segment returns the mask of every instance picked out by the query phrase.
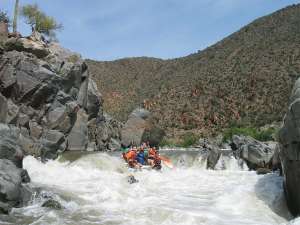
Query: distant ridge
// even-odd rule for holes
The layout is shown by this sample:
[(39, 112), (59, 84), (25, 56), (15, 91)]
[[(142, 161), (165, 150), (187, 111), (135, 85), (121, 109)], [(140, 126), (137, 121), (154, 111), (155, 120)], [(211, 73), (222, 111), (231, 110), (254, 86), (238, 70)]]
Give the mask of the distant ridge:
[(136, 58), (128, 58), (107, 62), (88, 61), (91, 73), (104, 97), (104, 109), (120, 120), (125, 120), (130, 112), (137, 106), (143, 104), (153, 112), (160, 126), (165, 128), (170, 136), (176, 136), (189, 131), (200, 134), (209, 135), (216, 133), (236, 122), (247, 123), (258, 126), (281, 120), (288, 105), (288, 99), (295, 80), (300, 74), (300, 4), (287, 7), (269, 15), (258, 19), (214, 45), (202, 51), (185, 57), (169, 60), (164, 60), (144, 57)]

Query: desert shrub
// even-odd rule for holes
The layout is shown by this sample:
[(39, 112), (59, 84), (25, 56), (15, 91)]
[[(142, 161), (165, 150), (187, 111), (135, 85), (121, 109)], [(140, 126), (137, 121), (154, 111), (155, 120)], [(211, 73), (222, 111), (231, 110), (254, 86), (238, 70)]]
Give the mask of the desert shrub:
[(67, 58), (67, 61), (72, 63), (76, 63), (80, 58), (78, 55), (75, 54), (71, 55), (71, 56)]
[(183, 134), (182, 140), (180, 144), (181, 147), (188, 147), (194, 145), (198, 142), (199, 138), (199, 136), (193, 133), (189, 133), (191, 132), (187, 133), (184, 136)]
[(0, 22), (6, 23), (10, 25), (10, 19), (6, 12), (0, 10)]
[(235, 127), (231, 127), (225, 130), (223, 134), (223, 141), (226, 141), (231, 139), (233, 135), (243, 135), (252, 137), (257, 140), (262, 141), (267, 141), (274, 140), (274, 136), (276, 132), (277, 132), (275, 128), (270, 128), (262, 130), (257, 129), (259, 128), (251, 127), (239, 127), (233, 126)]
[(161, 142), (160, 141), (159, 146), (164, 147), (175, 147), (177, 146), (176, 142), (172, 139), (169, 139), (165, 137), (166, 138), (163, 138)]

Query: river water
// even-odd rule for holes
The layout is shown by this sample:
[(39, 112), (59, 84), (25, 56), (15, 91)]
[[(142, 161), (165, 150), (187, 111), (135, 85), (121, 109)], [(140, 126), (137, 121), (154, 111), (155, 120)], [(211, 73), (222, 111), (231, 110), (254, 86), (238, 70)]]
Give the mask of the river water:
[(133, 224), (138, 225), (169, 225), (178, 224), (187, 225), (191, 224), (216, 225), (249, 225), (300, 224), (297, 220), (288, 222), (290, 217), (285, 204), (282, 186), (282, 178), (276, 174), (259, 175), (244, 168), (232, 157), (223, 157), (217, 166), (218, 170), (206, 170), (204, 160), (196, 154), (190, 153), (168, 153), (176, 166), (172, 170), (164, 166), (161, 172), (146, 170), (132, 173), (140, 182), (131, 185), (127, 181), (128, 171), (120, 157), (116, 155), (110, 155), (103, 153), (99, 153), (76, 157), (69, 157), (44, 164), (32, 157), (25, 157), (24, 166), (28, 171), (32, 179), (31, 185), (43, 188), (43, 196), (51, 196), (62, 203), (64, 210), (54, 210), (41, 207), (42, 201), (35, 197), (29, 206), (13, 210), (9, 216), (0, 216), (0, 224), (27, 224), (38, 225), (55, 224), (60, 225), (67, 224), (78, 225), (91, 224), (116, 225), (120, 224), (129, 225)]

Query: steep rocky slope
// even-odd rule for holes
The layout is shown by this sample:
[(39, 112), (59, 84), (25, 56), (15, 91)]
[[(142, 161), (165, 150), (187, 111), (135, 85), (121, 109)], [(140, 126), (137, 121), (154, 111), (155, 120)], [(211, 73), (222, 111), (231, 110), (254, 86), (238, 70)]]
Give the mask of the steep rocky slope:
[(30, 179), (26, 171), (22, 169), (22, 162), (24, 155), (32, 155), (44, 161), (56, 158), (62, 151), (113, 150), (120, 147), (119, 140), (120, 123), (103, 113), (102, 98), (97, 86), (89, 76), (89, 70), (83, 59), (78, 55), (67, 50), (56, 44), (46, 44), (37, 33), (29, 38), (17, 37), (4, 38), (0, 46), (0, 213), (8, 213), (12, 207), (17, 207), (26, 204), (31, 198), (31, 190), (23, 183), (28, 183)]
[(153, 113), (159, 125), (166, 128), (169, 136), (177, 136), (188, 131), (208, 135), (213, 134), (227, 127), (236, 122), (247, 123), (257, 126), (280, 120), (285, 112), (290, 91), (294, 82), (300, 74), (300, 5), (294, 5), (258, 19), (242, 29), (203, 51), (181, 58), (166, 60), (142, 57), (143, 58), (130, 58), (107, 62), (88, 61), (92, 76), (103, 93), (104, 100), (104, 108), (110, 113), (121, 120), (125, 120), (131, 111), (136, 107), (142, 105)]

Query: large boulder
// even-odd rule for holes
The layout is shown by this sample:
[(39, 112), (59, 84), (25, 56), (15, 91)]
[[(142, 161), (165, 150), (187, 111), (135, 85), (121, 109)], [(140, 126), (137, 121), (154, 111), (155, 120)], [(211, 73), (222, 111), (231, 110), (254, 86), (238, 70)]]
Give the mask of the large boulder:
[(20, 136), (22, 135), (22, 131), (18, 128), (13, 126), (0, 123), (0, 213), (8, 213), (12, 207), (23, 206), (26, 202), (30, 200), (31, 192), (29, 188), (24, 186), (22, 183), (30, 182), (30, 178), (26, 170), (22, 169), (22, 163), (24, 154), (19, 143)]
[(44, 43), (40, 41), (32, 40), (29, 38), (22, 38), (10, 37), (5, 43), (5, 50), (8, 51), (16, 50), (17, 51), (22, 51), (26, 52), (31, 53), (40, 58), (46, 57), (50, 52), (47, 48), (47, 47)]
[(215, 140), (211, 139), (200, 139), (199, 142), (199, 146), (198, 146), (200, 153), (201, 151), (202, 158), (206, 159), (206, 168), (209, 169), (215, 169), (216, 166), (221, 156), (221, 152), (220, 149), (216, 143)]
[(16, 123), (17, 121), (17, 117), (19, 113), (19, 107), (13, 103), (11, 99), (6, 99), (0, 92), (0, 123)]
[[(73, 52), (68, 49), (62, 47), (59, 43), (53, 42), (48, 45), (49, 52), (51, 53), (47, 56), (46, 60), (51, 64), (51, 68), (55, 71), (60, 74), (69, 74), (69, 73), (74, 65), (75, 64), (82, 63), (82, 59), (80, 55), (81, 54), (75, 53)], [(78, 83), (80, 84), (80, 82), (78, 79)], [(80, 75), (80, 73), (77, 74)]]
[(51, 101), (59, 90), (62, 89), (63, 82), (63, 78), (59, 76), (49, 69), (49, 65), (45, 62), (41, 61), (29, 54), (22, 52), (11, 51), (5, 53), (2, 59), (4, 63), (4, 67), (0, 69), (0, 90), (7, 98), (9, 97), (17, 103), (25, 103), (32, 106), (36, 108), (44, 104)]
[(0, 123), (5, 123), (7, 118), (8, 105), (7, 100), (0, 92)]
[(300, 179), (298, 179), (300, 176), (300, 121), (300, 79), (298, 79), (295, 84), (291, 94), (290, 103), (288, 110), (284, 118), (283, 124), (279, 132), (279, 137), (280, 149), (279, 153), (281, 161), (283, 171), (284, 179), (284, 187), (288, 205), (292, 214), (295, 215), (300, 215), (300, 195), (299, 191), (300, 187)]
[(103, 101), (102, 96), (98, 90), (96, 83), (91, 79), (89, 79), (88, 84), (88, 91), (87, 96), (88, 94), (87, 105), (87, 111), (89, 116), (89, 120), (97, 117), (99, 110), (102, 105)]
[(82, 109), (80, 109), (77, 113), (76, 118), (77, 116), (76, 121), (69, 134), (67, 138), (67, 149), (70, 150), (74, 150), (81, 151), (86, 150), (88, 143), (88, 129), (87, 125), (88, 121), (88, 117), (84, 110)]
[(253, 169), (254, 170), (258, 168), (264, 167), (268, 167), (272, 160), (272, 158), (274, 154), (275, 149), (263, 143), (258, 141), (251, 137), (247, 136), (242, 136), (234, 135), (232, 138), (232, 143), (231, 145), (235, 151), (236, 156), (245, 160), (247, 164), (249, 169)]
[(2, 93), (6, 93), (8, 96), (12, 90), (12, 87), (16, 82), (15, 68), (14, 65), (12, 65), (10, 58), (11, 57), (2, 57), (4, 58), (0, 58), (0, 65), (1, 63), (0, 71), (0, 90)]
[(151, 146), (152, 145), (158, 145), (162, 139), (164, 137), (165, 133), (162, 129), (156, 126), (154, 121), (152, 119), (151, 114), (150, 112), (146, 110), (141, 108), (137, 108), (130, 114), (129, 118), (125, 124), (121, 131), (121, 141), (123, 145), (127, 146), (131, 144), (132, 143), (136, 145), (140, 145), (141, 143), (145, 141), (149, 141)]
[(6, 123), (9, 124), (15, 124), (17, 123), (17, 119), (20, 111), (19, 107), (10, 99), (9, 98), (7, 102), (7, 106)]
[(119, 150), (121, 146), (120, 141), (120, 130), (122, 126), (122, 124), (114, 119), (110, 116), (108, 114), (100, 115), (101, 114), (99, 111), (99, 115), (95, 118), (89, 120), (88, 125), (88, 134), (89, 140), (90, 150), (103, 151), (108, 150), (110, 151)]
[(30, 199), (32, 193), (30, 189), (26, 186), (22, 184), (24, 181), (28, 181), (28, 176), (25, 180), (23, 175), (28, 173), (25, 170), (18, 168), (8, 159), (0, 159), (0, 213), (9, 213), (12, 207), (19, 207), (25, 205)]
[(64, 134), (61, 132), (57, 130), (47, 130), (42, 136), (40, 140), (40, 143), (42, 146), (41, 156), (43, 161), (47, 160), (48, 159), (55, 159), (57, 156), (59, 150), (64, 151), (66, 146), (64, 145), (65, 139)]
[[(119, 147), (119, 125), (112, 119), (108, 119), (103, 115), (102, 106), (102, 97), (94, 81), (89, 78), (89, 71), (87, 66), (81, 56), (68, 50), (63, 48), (57, 43), (46, 44), (41, 35), (35, 33), (30, 37), (26, 38), (14, 37), (7, 40), (4, 51), (0, 56), (0, 122), (15, 125), (19, 127), (19, 136), (15, 143), (20, 146), (25, 154), (40, 157), (44, 160), (57, 157), (57, 153), (66, 149), (71, 150), (86, 150), (88, 146), (95, 146), (92, 150), (113, 150)], [(9, 145), (5, 141), (4, 145)], [(88, 130), (88, 121), (90, 121), (89, 126)]]
[(9, 126), (5, 124), (0, 124), (0, 159), (7, 159), (13, 162), (17, 167), (22, 168), (22, 163), (24, 154), (20, 147), (19, 143), (18, 145), (18, 141), (20, 134), (20, 129), (13, 126)]

